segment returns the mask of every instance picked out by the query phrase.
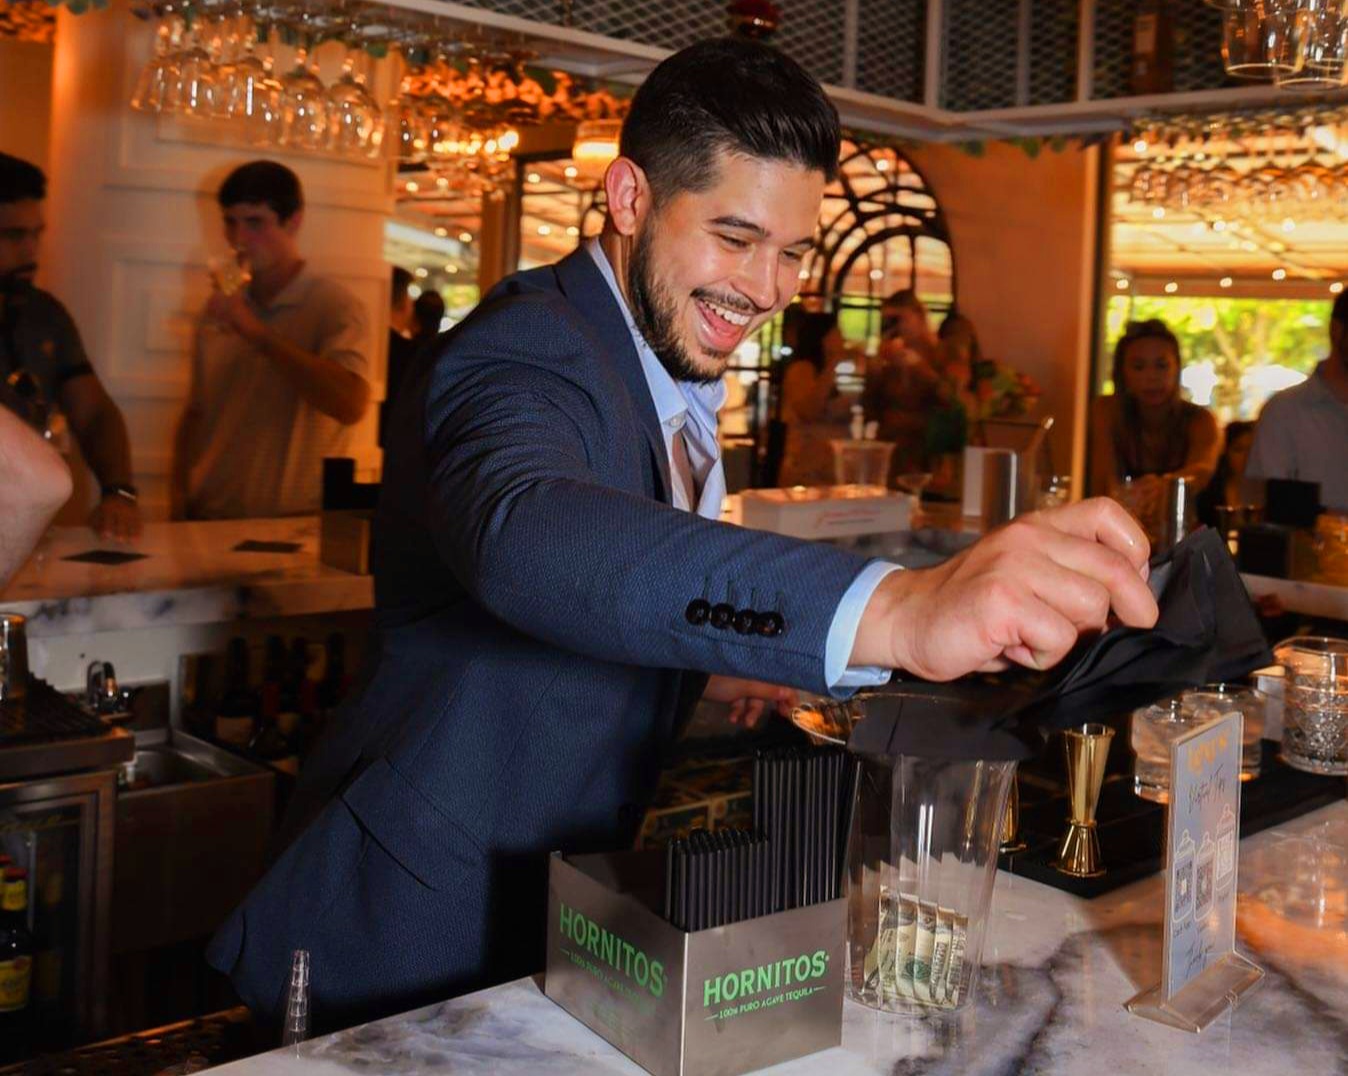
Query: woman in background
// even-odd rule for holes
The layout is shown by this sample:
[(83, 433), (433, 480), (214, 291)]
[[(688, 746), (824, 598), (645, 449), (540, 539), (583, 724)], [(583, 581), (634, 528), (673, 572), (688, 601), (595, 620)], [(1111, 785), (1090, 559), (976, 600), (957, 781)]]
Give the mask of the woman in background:
[(850, 400), (839, 395), (836, 377), (838, 364), (847, 356), (845, 345), (834, 313), (805, 312), (796, 317), (792, 357), (783, 374), (781, 418), (786, 425), (786, 445), (778, 481), (781, 486), (804, 485), (809, 486), (835, 484), (831, 439), (849, 435)]
[(1196, 510), (1199, 521), (1210, 526), (1218, 526), (1218, 508), (1246, 504), (1248, 499), (1243, 494), (1242, 482), (1253, 440), (1256, 423), (1252, 421), (1233, 421), (1225, 428), (1225, 445), (1212, 479), (1196, 500)]
[(1090, 492), (1119, 498), (1147, 527), (1159, 523), (1166, 478), (1185, 476), (1199, 492), (1210, 482), (1217, 464), (1220, 442), (1217, 423), (1210, 411), (1182, 399), (1180, 392), (1181, 357), (1178, 339), (1161, 320), (1130, 323), (1115, 347), (1113, 362), (1114, 395), (1097, 397), (1092, 403)]

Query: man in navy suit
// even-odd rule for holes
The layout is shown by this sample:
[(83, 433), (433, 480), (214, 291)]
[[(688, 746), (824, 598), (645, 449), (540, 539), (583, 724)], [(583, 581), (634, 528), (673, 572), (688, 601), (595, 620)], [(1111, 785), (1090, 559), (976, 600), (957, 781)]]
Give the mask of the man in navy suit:
[(838, 115), (818, 84), (791, 60), (764, 45), (730, 39), (697, 44), (661, 63), (637, 92), (605, 185), (609, 218), (602, 236), (556, 264), (507, 278), (440, 344), (438, 358), (395, 401), (376, 532), (378, 649), (366, 682), (307, 763), (285, 830), (286, 851), (216, 936), (209, 955), (254, 1009), (275, 1015), (283, 1004), (291, 949), (311, 951), (313, 1017), (320, 1027), (342, 1026), (541, 969), (548, 852), (617, 848), (631, 843), (666, 749), (698, 695), (773, 705), (787, 697), (778, 684), (837, 694), (888, 678), (892, 669), (939, 680), (1015, 662), (1047, 667), (1110, 615), (1149, 626), (1157, 611), (1145, 584), (1146, 538), (1113, 502), (1095, 502), (1017, 521), (944, 566), (904, 573), (833, 548), (718, 523), (724, 485), (715, 427), (728, 356), (791, 300), (839, 154)]

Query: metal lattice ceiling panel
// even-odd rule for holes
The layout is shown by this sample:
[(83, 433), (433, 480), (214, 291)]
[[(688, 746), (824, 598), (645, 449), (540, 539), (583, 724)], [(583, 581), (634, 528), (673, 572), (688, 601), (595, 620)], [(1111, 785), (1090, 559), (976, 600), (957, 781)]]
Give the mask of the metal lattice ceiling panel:
[(1074, 99), (1077, 91), (1077, 49), (1079, 30), (1079, 0), (1034, 0), (1031, 10), (1028, 47), (1028, 101), (1023, 103), (1038, 105), (1064, 103)]
[(920, 101), (923, 93), (926, 18), (924, 0), (859, 0), (859, 29), (857, 45), (857, 88), (863, 91), (906, 101)]
[(958, 112), (1009, 107), (1015, 103), (1017, 74), (1018, 5), (1013, 3), (990, 4), (983, 0), (949, 0), (945, 5), (946, 24), (944, 29), (945, 47), (941, 106)]

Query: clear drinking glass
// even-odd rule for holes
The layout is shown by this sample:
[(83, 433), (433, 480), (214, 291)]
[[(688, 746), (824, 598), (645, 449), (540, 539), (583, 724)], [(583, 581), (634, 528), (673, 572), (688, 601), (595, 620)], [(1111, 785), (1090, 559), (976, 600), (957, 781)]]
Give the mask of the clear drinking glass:
[(366, 87), (364, 73), (357, 68), (363, 64), (364, 51), (349, 49), (346, 55), (341, 75), (327, 93), (329, 138), (331, 147), (337, 152), (349, 155), (373, 157), (379, 153), (383, 134), (383, 117), (380, 108)]
[(1261, 771), (1262, 751), (1262, 738), (1266, 697), (1256, 689), (1247, 685), (1219, 683), (1183, 692), (1181, 696), (1182, 706), (1192, 717), (1196, 724), (1202, 724), (1232, 712), (1239, 712), (1243, 719), (1241, 780), (1246, 781), (1258, 777)]
[(904, 1013), (965, 1009), (976, 993), (1007, 797), (1015, 771), (1015, 762), (937, 759), (901, 756), (892, 759), (864, 757), (850, 844), (848, 871), (848, 945), (845, 989), (849, 997), (871, 1008)]
[(1348, 641), (1324, 636), (1289, 639), (1275, 649), (1275, 658), (1284, 668), (1284, 725), (1281, 756), (1288, 765), (1304, 771), (1326, 775), (1348, 775)]
[(895, 447), (894, 442), (840, 439), (833, 439), (831, 443), (834, 455), (835, 479), (839, 485), (858, 485), (887, 486), (890, 466)]
[(1174, 698), (1132, 711), (1129, 742), (1136, 756), (1134, 767), (1134, 792), (1140, 797), (1155, 802), (1165, 803), (1169, 801), (1170, 775), (1170, 748), (1174, 740), (1201, 724), (1184, 708), (1180, 698)]
[(1226, 72), (1237, 77), (1260, 79), (1281, 78), (1296, 72), (1304, 58), (1298, 55), (1294, 30), (1298, 16), (1296, 0), (1230, 0), (1223, 10), (1223, 39), (1222, 52)]

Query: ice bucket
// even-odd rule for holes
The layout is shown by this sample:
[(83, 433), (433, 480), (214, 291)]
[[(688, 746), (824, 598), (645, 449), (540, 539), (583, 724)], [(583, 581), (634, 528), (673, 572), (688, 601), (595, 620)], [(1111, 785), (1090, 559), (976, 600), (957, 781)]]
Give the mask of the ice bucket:
[[(848, 914), (847, 965), (843, 984), (849, 997), (873, 1009), (909, 1013), (962, 1009), (972, 1002), (976, 988), (996, 871), (1002, 820), (1016, 765), (1014, 761), (929, 758), (906, 754), (888, 756), (859, 754), (861, 773), (850, 834), (846, 894)], [(882, 696), (859, 696), (845, 702), (814, 700), (797, 709), (796, 725), (818, 737), (842, 742), (877, 699), (893, 705), (897, 693), (887, 692)]]

